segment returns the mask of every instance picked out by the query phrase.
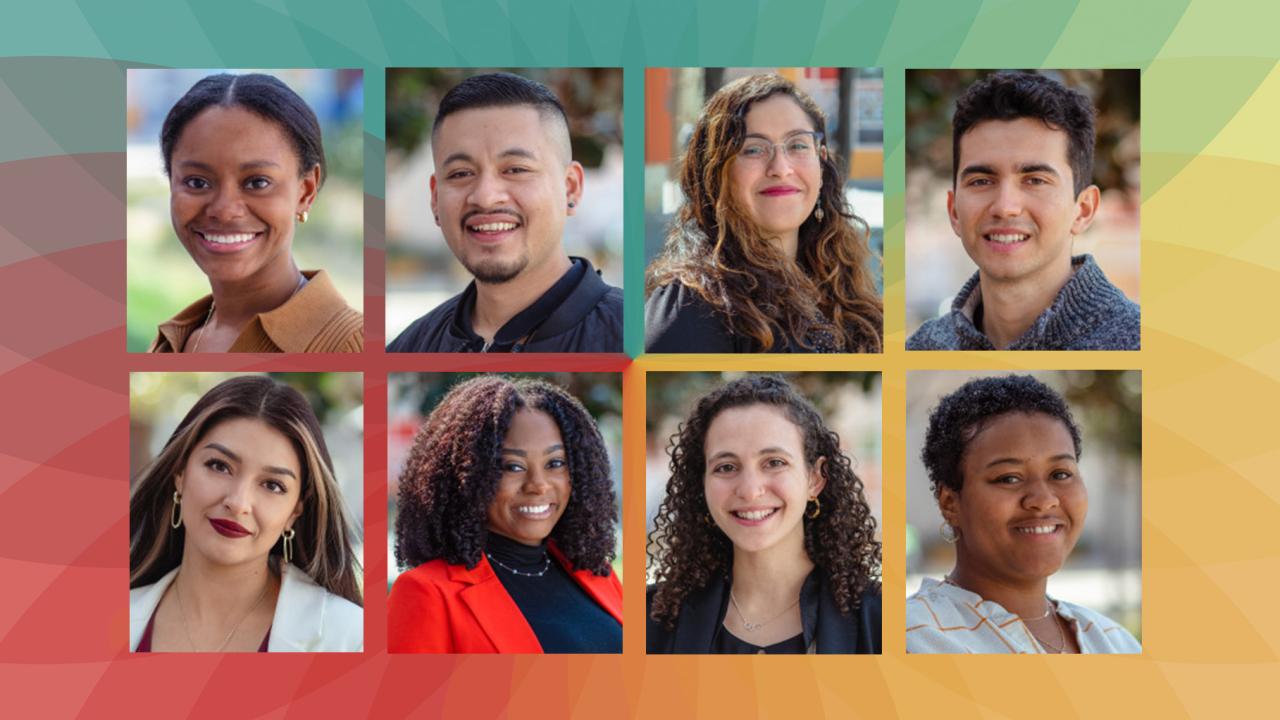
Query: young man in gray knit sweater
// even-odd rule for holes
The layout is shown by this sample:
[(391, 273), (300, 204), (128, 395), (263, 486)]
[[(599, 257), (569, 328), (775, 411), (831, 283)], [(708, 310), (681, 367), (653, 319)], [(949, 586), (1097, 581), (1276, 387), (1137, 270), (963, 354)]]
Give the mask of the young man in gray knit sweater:
[(1094, 148), (1094, 108), (1086, 96), (1040, 74), (1002, 71), (973, 83), (957, 101), (953, 123), (953, 190), (946, 196), (951, 224), (978, 270), (956, 296), (950, 313), (926, 322), (907, 341), (908, 350), (1138, 350), (1140, 341), (1139, 307), (1108, 281), (1090, 255), (1072, 256), (1073, 238), (1090, 226), (1100, 207), (1100, 190), (1091, 183)]

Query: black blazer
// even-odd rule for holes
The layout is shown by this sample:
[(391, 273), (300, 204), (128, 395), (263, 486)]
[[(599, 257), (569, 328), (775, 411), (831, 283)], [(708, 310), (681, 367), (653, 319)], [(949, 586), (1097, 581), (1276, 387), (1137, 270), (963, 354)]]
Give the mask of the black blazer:
[[(881, 654), (881, 588), (877, 583), (860, 596), (857, 608), (849, 615), (841, 614), (823, 574), (815, 569), (806, 580), (801, 590), (800, 605), (805, 646), (812, 652), (823, 654)], [(716, 631), (721, 626), (728, 608), (730, 580), (725, 578), (691, 594), (684, 600), (674, 632), (650, 617), (655, 586), (648, 586), (646, 608), (646, 644), (648, 654), (707, 654), (711, 652)]]

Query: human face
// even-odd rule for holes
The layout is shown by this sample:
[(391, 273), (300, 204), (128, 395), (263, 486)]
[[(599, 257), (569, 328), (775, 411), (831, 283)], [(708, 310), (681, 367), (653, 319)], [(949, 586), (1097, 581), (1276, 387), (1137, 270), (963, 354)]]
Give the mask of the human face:
[[(778, 238), (791, 257), (795, 255), (799, 228), (816, 207), (821, 187), (821, 157), (825, 157), (825, 148), (807, 161), (792, 161), (779, 147), (769, 161), (754, 161), (740, 156), (733, 158), (730, 173), (730, 190), (735, 203), (765, 236)], [(767, 143), (783, 144), (794, 139), (814, 143), (811, 133), (816, 129), (809, 117), (794, 99), (786, 95), (774, 95), (752, 105), (745, 116), (745, 140), (761, 140)]]
[(735, 551), (754, 552), (782, 548), (803, 553), (803, 519), (808, 499), (819, 494), (824, 483), (821, 473), (822, 459), (811, 469), (805, 461), (802, 432), (786, 415), (784, 410), (770, 405), (757, 404), (723, 410), (713, 419), (706, 434), (704, 492), (711, 517), (734, 545)]
[(1071, 434), (1061, 420), (1042, 413), (1028, 414), (1017, 412), (996, 417), (969, 443), (962, 460), (963, 485), (960, 494), (943, 487), (939, 500), (946, 521), (958, 530), (957, 553), (967, 572), (1008, 584), (1040, 581), (1061, 569), (1081, 534), (1088, 508), (1087, 492), (1077, 466)]
[(291, 443), (282, 433), (257, 418), (236, 418), (217, 424), (198, 440), (175, 484), (182, 496), (181, 515), (186, 534), (186, 545), (204, 560), (216, 565), (235, 565), (264, 562), (286, 528), (291, 527), (301, 513), (301, 473), (300, 460)]
[(1099, 203), (1097, 186), (1092, 186), (1075, 195), (1073, 174), (1068, 158), (1068, 134), (1029, 117), (1012, 120), (992, 120), (979, 123), (961, 137), (958, 170), (954, 190), (948, 193), (948, 209), (952, 227), (984, 278), (996, 281), (1039, 281), (1069, 274), (1073, 238), (1091, 224)]
[(551, 416), (542, 411), (525, 408), (515, 412), (501, 448), (501, 475), (496, 493), (488, 508), (487, 515), (489, 530), (526, 545), (538, 546), (548, 537), (563, 514), (570, 499), (571, 481), (566, 452), (559, 427)]
[(436, 170), (430, 181), (432, 210), (452, 252), (480, 283), (502, 284), (524, 274), (534, 276), (556, 267), (555, 258), (563, 256), (562, 237), (565, 219), (575, 211), (568, 206), (580, 200), (583, 177), (582, 165), (570, 161), (565, 129), (546, 119), (533, 106), (509, 106), (463, 110), (445, 117), (432, 139)]
[(291, 249), (295, 215), (310, 208), (319, 185), (320, 166), (300, 174), (298, 156), (284, 128), (239, 106), (206, 109), (189, 122), (174, 145), (170, 179), (172, 224), (183, 246), (212, 282), (236, 282), (264, 278), (292, 267)]

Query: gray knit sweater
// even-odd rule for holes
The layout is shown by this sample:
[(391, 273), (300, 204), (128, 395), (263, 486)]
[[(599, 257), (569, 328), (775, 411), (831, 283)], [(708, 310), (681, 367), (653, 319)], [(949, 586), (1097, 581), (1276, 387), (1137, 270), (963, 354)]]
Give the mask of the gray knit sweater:
[[(1025, 333), (1009, 346), (1008, 350), (1138, 350), (1140, 343), (1140, 307), (1109, 282), (1090, 255), (1073, 256), (1073, 275), (1054, 300)], [(995, 350), (994, 344), (973, 324), (972, 311), (979, 301), (979, 274), (975, 273), (956, 296), (949, 314), (927, 321), (907, 341), (907, 350)]]

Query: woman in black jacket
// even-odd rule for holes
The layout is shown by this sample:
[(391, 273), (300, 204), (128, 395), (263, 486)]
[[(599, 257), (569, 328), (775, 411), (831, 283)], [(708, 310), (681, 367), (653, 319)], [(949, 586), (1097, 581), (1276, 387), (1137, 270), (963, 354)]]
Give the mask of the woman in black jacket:
[(670, 444), (671, 476), (647, 547), (657, 583), (647, 593), (647, 649), (649, 653), (880, 653), (880, 543), (875, 540), (875, 522), (849, 458), (840, 451), (838, 440), (809, 402), (778, 376), (756, 376), (733, 381), (702, 398)]

